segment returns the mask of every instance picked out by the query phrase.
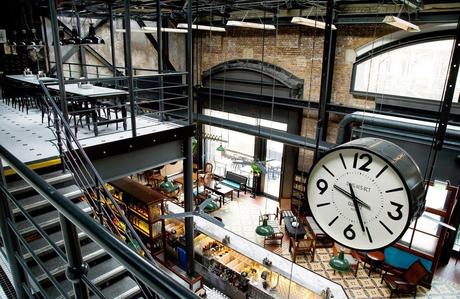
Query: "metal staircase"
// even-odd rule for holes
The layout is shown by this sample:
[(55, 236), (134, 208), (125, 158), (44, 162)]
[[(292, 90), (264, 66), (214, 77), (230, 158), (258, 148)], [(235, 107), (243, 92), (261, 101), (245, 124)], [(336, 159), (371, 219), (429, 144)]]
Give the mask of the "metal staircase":
[(55, 99), (49, 93), (43, 84), (44, 101), (52, 115), (50, 122), (56, 136), (56, 142), (62, 163), (61, 170), (38, 175), (30, 169), (0, 145), (0, 162), (5, 160), (16, 173), (17, 180), (6, 182), (2, 172), (0, 176), (0, 229), (5, 250), (13, 277), (17, 298), (197, 298), (194, 294), (182, 286), (157, 266), (149, 251), (123, 213), (119, 203), (114, 199), (59, 109)]
[[(42, 289), (46, 294), (42, 297), (57, 298), (65, 298), (54, 285), (42, 268), (45, 267), (54, 278), (68, 297), (72, 298), (74, 294), (72, 283), (65, 276), (67, 264), (41, 234), (37, 231), (36, 226), (40, 227), (50, 240), (64, 252), (64, 239), (60, 224), (59, 214), (49, 201), (36, 192), (32, 187), (23, 180), (18, 180), (7, 184), (7, 189), (17, 202), (13, 204), (12, 215), (18, 232), (27, 244), (23, 244), (23, 259), (34, 279), (41, 286), (35, 291)], [(101, 292), (107, 298), (142, 298), (140, 288), (130, 275), (126, 268), (113, 258), (100, 246), (91, 240), (85, 232), (77, 230), (83, 262), (88, 263), (88, 278)], [(54, 186), (59, 193), (72, 202), (83, 212), (89, 215), (93, 213), (92, 207), (80, 199), (84, 192), (73, 183), (73, 177), (72, 173), (57, 171), (42, 176), (50, 185)], [(34, 256), (40, 259), (42, 266), (34, 260)], [(28, 248), (33, 252), (28, 252)]]

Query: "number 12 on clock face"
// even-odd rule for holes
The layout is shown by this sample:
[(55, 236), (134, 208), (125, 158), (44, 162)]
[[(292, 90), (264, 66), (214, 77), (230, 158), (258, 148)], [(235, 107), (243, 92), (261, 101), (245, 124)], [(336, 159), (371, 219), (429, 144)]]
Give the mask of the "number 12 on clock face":
[(319, 226), (336, 241), (347, 247), (362, 250), (373, 250), (385, 247), (400, 238), (407, 228), (410, 217), (410, 201), (406, 185), (397, 168), (389, 161), (370, 150), (351, 147), (339, 147), (330, 151), (315, 163), (310, 173), (307, 188), (308, 202), (312, 213)]

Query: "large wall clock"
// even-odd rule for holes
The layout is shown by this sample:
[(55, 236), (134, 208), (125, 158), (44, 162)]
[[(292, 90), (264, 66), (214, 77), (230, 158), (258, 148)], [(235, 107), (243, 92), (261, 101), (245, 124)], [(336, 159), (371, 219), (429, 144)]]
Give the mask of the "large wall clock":
[(412, 158), (400, 147), (388, 141), (375, 138), (362, 138), (341, 145), (329, 151), (318, 160), (313, 166), (308, 179), (307, 190), (308, 203), (315, 220), (324, 231), (337, 242), (347, 247), (360, 250), (373, 250), (380, 249), (389, 245), (400, 239), (407, 229), (412, 220), (423, 213), (425, 204), (424, 195), (424, 183), (418, 167)]

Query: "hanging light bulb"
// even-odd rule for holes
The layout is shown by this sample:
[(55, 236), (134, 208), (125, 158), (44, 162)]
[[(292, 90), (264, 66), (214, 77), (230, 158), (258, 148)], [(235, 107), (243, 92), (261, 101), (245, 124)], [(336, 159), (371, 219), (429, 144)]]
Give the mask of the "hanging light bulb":
[(35, 46), (39, 46), (43, 45), (43, 41), (38, 38), (37, 35), (37, 30), (34, 28), (32, 28), (31, 31), (31, 44)]
[(11, 39), (10, 37), (9, 44), (12, 46), (17, 46), (18, 44), (18, 40), (17, 31), (15, 30), (13, 30), (11, 34)]
[(96, 33), (95, 28), (93, 23), (90, 23), (89, 25), (89, 29), (88, 36), (82, 39), (81, 43), (86, 44), (105, 44), (105, 42), (101, 37), (96, 35)]
[(26, 29), (22, 29), (21, 31), (21, 35), (20, 39), (18, 43), (18, 45), (23, 46), (29, 45), (28, 44), (27, 33)]

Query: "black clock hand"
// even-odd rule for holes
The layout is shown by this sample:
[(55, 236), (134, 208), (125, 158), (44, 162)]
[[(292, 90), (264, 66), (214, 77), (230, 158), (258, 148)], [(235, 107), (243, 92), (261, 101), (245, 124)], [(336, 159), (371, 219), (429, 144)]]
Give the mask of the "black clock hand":
[[(351, 199), (353, 199), (352, 194), (347, 191), (336, 185), (333, 185), (333, 187)], [(356, 201), (361, 205), (369, 209), (371, 209), (370, 206), (355, 196)]]
[(358, 217), (359, 222), (363, 232), (365, 232), (365, 229), (361, 214), (360, 210), (359, 209), (358, 202), (356, 199), (356, 197), (353, 189), (351, 184), (349, 182), (350, 193), (351, 193), (354, 206), (355, 209)]

